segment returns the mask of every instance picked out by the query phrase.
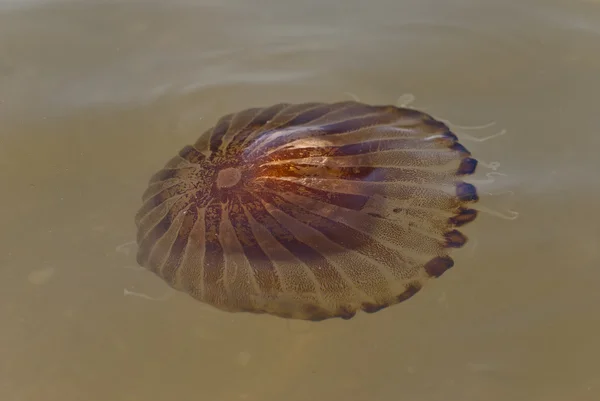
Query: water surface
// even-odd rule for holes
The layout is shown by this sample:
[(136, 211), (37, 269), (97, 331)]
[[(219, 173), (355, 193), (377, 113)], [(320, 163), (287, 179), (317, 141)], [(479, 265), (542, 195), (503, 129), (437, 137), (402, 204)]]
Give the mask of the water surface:
[[(0, 186), (3, 190), (0, 212), (0, 399), (8, 401), (305, 401), (320, 400), (373, 401), (583, 401), (600, 399), (600, 325), (595, 308), (600, 302), (599, 138), (597, 112), (600, 89), (600, 2), (588, 0), (469, 0), (277, 1), (273, 0), (79, 1), (5, 1), (0, 1)], [(518, 210), (516, 221), (485, 214), (465, 232), (473, 239), (468, 247), (455, 253), (456, 267), (407, 302), (371, 315), (361, 314), (349, 321), (333, 320), (317, 324), (290, 322), (267, 316), (222, 313), (171, 290), (154, 275), (135, 269), (134, 215), (149, 176), (226, 112), (279, 102), (334, 101), (357, 97), (364, 102), (393, 103), (404, 94), (414, 94), (414, 106), (459, 126), (497, 124), (489, 128), (456, 132), (482, 138), (506, 128), (507, 134), (482, 142), (464, 142), (474, 155), (486, 163), (500, 162), (495, 182), (482, 186), (482, 193), (501, 194), (488, 202), (498, 210)]]

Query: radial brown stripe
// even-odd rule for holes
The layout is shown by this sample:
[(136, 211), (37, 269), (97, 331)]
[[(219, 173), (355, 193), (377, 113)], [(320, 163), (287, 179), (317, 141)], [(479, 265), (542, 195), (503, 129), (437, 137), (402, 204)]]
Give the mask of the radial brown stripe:
[[(318, 231), (335, 243), (346, 249), (358, 252), (366, 256), (371, 259), (383, 264), (397, 263), (399, 262), (405, 264), (406, 262), (394, 257), (393, 253), (382, 244), (374, 240), (364, 232), (356, 230), (349, 226), (333, 220), (321, 216), (288, 201), (282, 197), (273, 193), (263, 192), (260, 195), (263, 200), (270, 203), (296, 220), (309, 226)], [(365, 227), (365, 231), (368, 232), (370, 227)]]
[(245, 132), (251, 132), (260, 127), (252, 122), (254, 118), (264, 109), (260, 108), (251, 108), (235, 114), (231, 118), (229, 126), (226, 132), (221, 138), (221, 144), (219, 148), (219, 153), (224, 154), (228, 151), (229, 145), (235, 137), (244, 133)]
[(160, 269), (160, 274), (163, 279), (171, 285), (175, 286), (177, 270), (182, 266), (185, 251), (189, 241), (191, 232), (198, 219), (198, 213), (196, 207), (191, 207), (182, 212), (184, 215), (181, 227), (179, 229), (176, 237), (168, 253), (164, 264)]
[(282, 108), (270, 119), (259, 129), (254, 131), (253, 134), (246, 137), (244, 142), (244, 146), (247, 146), (252, 143), (256, 143), (262, 141), (264, 138), (263, 132), (272, 132), (276, 130), (279, 131), (289, 126), (291, 121), (299, 115), (308, 111), (309, 112), (314, 108), (319, 108), (323, 106), (317, 103), (305, 103), (303, 104), (286, 104), (284, 108)]
[[(446, 151), (457, 144), (455, 136), (442, 132), (434, 132), (421, 135), (418, 135), (410, 130), (389, 126), (382, 125), (358, 129), (354, 131), (335, 134), (320, 137), (315, 135), (297, 140), (274, 150), (269, 155), (287, 148), (317, 146), (315, 147), (339, 147), (351, 144), (366, 142), (392, 140), (395, 145), (395, 150), (410, 151), (417, 152), (417, 154), (423, 154), (420, 152), (436, 150), (441, 151)], [(460, 149), (453, 149), (457, 151)]]
[(205, 245), (206, 239), (205, 230), (206, 226), (205, 219), (206, 208), (196, 208), (197, 220), (190, 233), (187, 247), (184, 254), (184, 259), (178, 272), (178, 280), (173, 287), (184, 291), (200, 301), (205, 301), (205, 294), (203, 281), (204, 275), (203, 263), (206, 249)]
[[(466, 158), (457, 160), (456, 154), (449, 152), (437, 152), (423, 153), (421, 156), (429, 158), (430, 162), (426, 164), (416, 157), (412, 156), (407, 156), (402, 152), (394, 150), (354, 156), (324, 157), (310, 157), (291, 160), (280, 161), (274, 161), (264, 164), (272, 166), (284, 165), (291, 163), (302, 165), (325, 166), (341, 168), (367, 167), (372, 168), (409, 168), (437, 172), (445, 171), (450, 179), (454, 174), (461, 175), (468, 175), (477, 168), (477, 162), (470, 158)], [(415, 162), (408, 164), (401, 160), (406, 159)], [(411, 151), (410, 154), (415, 153)]]
[(272, 236), (295, 256), (299, 260), (305, 264), (302, 267), (310, 270), (317, 280), (316, 287), (320, 287), (326, 294), (339, 294), (340, 292), (349, 291), (349, 283), (345, 282), (337, 271), (335, 267), (328, 262), (327, 258), (311, 247), (306, 244), (301, 242), (287, 229), (281, 224), (269, 213), (260, 200), (249, 193), (245, 193), (240, 196), (240, 200), (245, 204), (247, 209), (255, 220), (269, 230)]
[(260, 140), (249, 146), (246, 153), (249, 157), (257, 157), (256, 155), (260, 153), (264, 154), (285, 144), (301, 138), (317, 137), (355, 131), (361, 128), (390, 123), (395, 121), (397, 117), (393, 115), (367, 114), (367, 115), (342, 121), (334, 122), (309, 129), (303, 126), (298, 127), (294, 126), (289, 126), (282, 130), (278, 135), (271, 138), (264, 136)]
[(330, 135), (355, 131), (357, 130), (380, 125), (392, 125), (398, 120), (398, 116), (395, 113), (385, 114), (375, 112), (359, 117), (346, 119), (342, 121), (338, 121), (323, 125), (320, 128), (324, 135)]
[(266, 207), (274, 218), (290, 231), (298, 240), (314, 249), (322, 255), (326, 256), (329, 263), (336, 266), (338, 271), (353, 285), (354, 291), (350, 299), (346, 299), (339, 295), (332, 297), (339, 308), (334, 307), (330, 309), (340, 316), (349, 316), (347, 306), (352, 305), (351, 310), (357, 310), (364, 301), (373, 302), (389, 292), (389, 281), (383, 269), (387, 268), (393, 275), (393, 267), (402, 267), (404, 272), (412, 269), (402, 259), (391, 254), (386, 255), (386, 261), (390, 261), (390, 265), (378, 267), (377, 262), (354, 250), (347, 249), (329, 238), (321, 232), (289, 215), (272, 204), (264, 202)]
[[(148, 188), (143, 192), (144, 206), (151, 209), (161, 204), (165, 200), (172, 198), (186, 192), (190, 185), (179, 179), (174, 179), (167, 182), (162, 181), (149, 183)], [(145, 213), (141, 210), (138, 218), (144, 217)]]
[[(348, 229), (357, 231), (382, 244), (392, 244), (406, 251), (417, 252), (426, 250), (428, 254), (439, 255), (444, 245), (444, 238), (445, 230), (440, 232), (430, 227), (425, 234), (409, 224), (403, 224), (395, 219), (385, 218), (382, 214), (358, 212), (353, 210), (333, 207), (320, 201), (315, 202), (304, 199), (300, 196), (286, 193), (282, 195), (288, 203), (303, 208), (305, 212), (317, 215), (326, 220), (323, 224), (325, 228), (336, 223), (344, 226)], [(341, 230), (340, 225), (334, 228)]]
[(204, 218), (205, 220), (205, 239), (204, 244), (205, 248), (204, 259), (202, 266), (197, 266), (203, 270), (202, 288), (200, 292), (205, 299), (210, 303), (218, 303), (218, 300), (223, 297), (223, 286), (220, 282), (223, 277), (225, 266), (223, 248), (220, 242), (219, 235), (223, 211), (223, 207), (221, 203), (215, 200), (206, 207)]
[(152, 212), (159, 208), (164, 207), (166, 203), (176, 197), (179, 197), (183, 191), (186, 191), (186, 184), (179, 182), (177, 182), (168, 186), (161, 182), (162, 183), (150, 184), (144, 193), (144, 202), (141, 208), (137, 212), (135, 217), (136, 223), (139, 227), (143, 219), (144, 219)]
[(257, 160), (260, 163), (279, 162), (305, 158), (322, 157), (327, 157), (332, 155), (336, 148), (337, 147), (300, 147), (298, 148), (285, 148), (275, 151), (264, 156)]
[(467, 238), (458, 228), (476, 220), (477, 211), (473, 204), (480, 199), (475, 186), (462, 180), (476, 171), (477, 161), (445, 124), (423, 112), (386, 105), (372, 105), (348, 101), (336, 103), (281, 103), (263, 108), (252, 108), (225, 115), (211, 128), (203, 132), (193, 145), (185, 146), (150, 178), (135, 218), (138, 246), (137, 263), (153, 271), (174, 287), (222, 310), (266, 313), (282, 317), (317, 320), (335, 317), (350, 318), (359, 310), (374, 312), (410, 298), (432, 277), (438, 277), (454, 265), (449, 252), (466, 244)]
[(260, 133), (266, 126), (280, 111), (285, 109), (289, 104), (281, 103), (263, 109), (249, 122), (248, 126), (254, 128), (241, 131), (236, 134), (228, 145), (227, 150), (227, 155), (239, 155), (243, 145), (248, 138), (254, 133)]
[(385, 167), (366, 167), (362, 166), (352, 167), (337, 167), (308, 164), (288, 163), (289, 164), (268, 165), (261, 168), (259, 172), (261, 176), (270, 177), (292, 177), (300, 180), (304, 178), (315, 177), (339, 179), (372, 182), (403, 182), (416, 184), (439, 183), (443, 183), (447, 182), (449, 176), (456, 175), (457, 171), (432, 172), (427, 170), (404, 167), (399, 168)]
[[(400, 185), (396, 182), (363, 182), (328, 178), (312, 177), (302, 179), (302, 184), (313, 188), (328, 191), (335, 193), (350, 194), (369, 196), (370, 200), (376, 197), (382, 197), (415, 207), (435, 209), (444, 214), (447, 213), (453, 214), (464, 203), (458, 197), (438, 185), (433, 187), (416, 185), (406, 185), (409, 183), (403, 183)], [(448, 187), (454, 184), (449, 182)], [(261, 182), (267, 180), (261, 178)]]
[(261, 181), (262, 186), (275, 192), (290, 192), (341, 207), (354, 210), (361, 210), (369, 200), (369, 197), (362, 195), (358, 195), (328, 191), (313, 188), (309, 186), (303, 185), (297, 182), (274, 179), (265, 179)]
[(323, 104), (319, 107), (325, 107), (330, 110), (328, 113), (310, 122), (310, 126), (317, 127), (321, 127), (336, 122), (359, 118), (376, 113), (387, 107), (369, 105), (353, 101), (348, 101), (332, 104)]
[(210, 136), (210, 146), (209, 148), (211, 152), (215, 152), (219, 151), (222, 144), (222, 139), (230, 127), (231, 121), (234, 117), (234, 114), (230, 114), (221, 118), (213, 129)]
[(191, 145), (187, 145), (179, 152), (179, 156), (184, 159), (191, 163), (195, 163), (196, 164), (201, 162), (205, 160), (205, 155), (204, 155), (198, 150), (192, 146)]
[[(329, 139), (320, 141), (319, 147), (314, 147), (314, 142), (301, 140), (294, 142), (288, 147), (282, 147), (268, 154), (258, 162), (270, 165), (280, 165), (288, 163), (301, 164), (312, 164), (333, 166), (372, 167), (386, 167), (403, 166), (415, 168), (432, 168), (463, 159), (471, 154), (455, 147), (451, 138), (442, 136), (431, 139), (418, 139), (410, 138), (394, 141), (382, 140), (349, 146), (345, 148), (341, 146), (327, 146), (330, 141)], [(381, 162), (387, 159), (386, 164)]]
[(275, 267), (272, 262), (261, 248), (256, 239), (252, 230), (250, 223), (246, 214), (246, 210), (253, 206), (250, 204), (242, 204), (237, 196), (230, 200), (229, 211), (229, 217), (234, 228), (238, 239), (243, 249), (245, 255), (252, 268), (254, 276), (261, 292), (266, 295), (270, 295), (274, 293), (280, 293), (282, 289), (279, 277)]
[(378, 139), (359, 143), (353, 143), (345, 145), (335, 146), (306, 147), (298, 148), (283, 148), (270, 153), (264, 158), (264, 162), (273, 161), (281, 161), (306, 158), (317, 157), (352, 156), (384, 151), (401, 149), (407, 143), (406, 139)]
[(399, 139), (395, 140), (391, 139), (381, 139), (377, 140), (368, 141), (361, 143), (356, 143), (344, 145), (334, 148), (330, 155), (331, 156), (347, 156), (392, 150), (403, 149), (408, 141), (405, 139)]
[[(320, 126), (315, 122), (325, 119), (334, 114), (338, 113), (346, 107), (349, 107), (355, 103), (350, 102), (348, 103), (330, 104), (310, 103), (295, 105), (291, 105), (277, 115), (262, 127), (261, 131), (265, 132), (277, 130), (278, 135), (286, 132), (286, 128), (298, 128), (304, 125), (316, 127)], [(248, 139), (244, 145), (254, 148), (272, 139), (264, 135), (251, 137), (252, 143)], [(358, 106), (362, 112), (365, 106)]]
[(189, 167), (185, 167), (173, 168), (165, 168), (153, 175), (149, 181), (149, 184), (152, 184), (178, 178), (182, 175), (187, 171), (195, 169), (195, 167)]
[[(156, 244), (169, 229), (173, 221), (179, 213), (189, 206), (186, 197), (182, 197), (173, 202), (171, 207), (168, 208), (160, 220), (153, 218), (147, 219), (146, 222), (140, 223), (137, 240), (139, 245), (139, 250), (137, 256), (137, 261), (141, 266), (147, 263), (151, 252)], [(152, 267), (156, 270), (156, 265)], [(156, 218), (160, 215), (156, 214)]]
[(288, 121), (284, 124), (276, 126), (279, 128), (286, 128), (286, 127), (303, 125), (312, 122), (325, 116), (335, 109), (335, 107), (331, 105), (324, 105), (316, 103), (312, 103), (305, 108), (293, 118)]

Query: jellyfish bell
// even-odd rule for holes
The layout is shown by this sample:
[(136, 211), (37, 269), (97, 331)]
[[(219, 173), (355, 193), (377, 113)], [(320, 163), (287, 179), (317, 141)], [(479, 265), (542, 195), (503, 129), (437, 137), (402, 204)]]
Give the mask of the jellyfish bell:
[(269, 107), (248, 109), (226, 115), (201, 135), (194, 145), (186, 146), (151, 178), (135, 220), (137, 228), (138, 263), (156, 274), (171, 286), (223, 311), (263, 313), (288, 318), (318, 321), (335, 317), (349, 319), (359, 311), (374, 312), (408, 299), (420, 290), (429, 278), (438, 277), (454, 265), (450, 250), (464, 246), (468, 239), (458, 228), (475, 220), (478, 213), (474, 205), (479, 199), (475, 186), (463, 179), (475, 172), (478, 163), (445, 124), (420, 111), (387, 105), (370, 105), (354, 101), (333, 103), (277, 104)]

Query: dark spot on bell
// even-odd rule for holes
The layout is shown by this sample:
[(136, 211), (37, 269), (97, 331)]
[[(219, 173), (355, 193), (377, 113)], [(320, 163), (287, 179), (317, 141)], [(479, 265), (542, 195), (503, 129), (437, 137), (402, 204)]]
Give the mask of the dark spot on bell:
[(465, 155), (470, 156), (471, 154), (463, 145), (457, 142), (450, 147), (450, 149), (451, 149)]
[(459, 227), (471, 222), (476, 219), (478, 214), (477, 210), (471, 209), (461, 208), (458, 214), (449, 219), (450, 224), (454, 226)]
[(476, 188), (472, 184), (461, 182), (456, 185), (456, 196), (462, 201), (478, 201), (479, 199)]
[(405, 291), (399, 295), (397, 297), (398, 302), (402, 302), (407, 300), (416, 294), (422, 288), (420, 284), (415, 282), (416, 283), (412, 283), (408, 284)]
[(356, 313), (356, 311), (350, 309), (345, 307), (340, 307), (336, 313), (337, 317), (338, 316), (344, 320), (348, 320), (354, 317)]
[(441, 276), (444, 272), (453, 267), (454, 263), (453, 259), (447, 256), (441, 257), (436, 257), (425, 264), (425, 271), (432, 277), (437, 277)]
[(183, 147), (179, 153), (179, 156), (184, 159), (190, 162), (191, 163), (197, 163), (205, 159), (205, 156), (197, 150), (197, 149), (190, 145), (187, 145)]
[(165, 181), (169, 179), (174, 178), (180, 173), (180, 171), (175, 169), (162, 169), (156, 173), (150, 178), (149, 182), (152, 183), (158, 182)]
[(446, 233), (445, 234), (445, 243), (446, 247), (453, 248), (460, 248), (465, 245), (467, 241), (467, 237), (463, 234), (457, 230), (453, 230)]
[(457, 171), (457, 175), (469, 175), (474, 173), (478, 164), (478, 160), (469, 157), (462, 159), (462, 160)]
[(361, 307), (362, 310), (368, 313), (374, 313), (379, 311), (385, 308), (390, 305), (384, 303), (380, 304), (367, 303), (363, 303)]

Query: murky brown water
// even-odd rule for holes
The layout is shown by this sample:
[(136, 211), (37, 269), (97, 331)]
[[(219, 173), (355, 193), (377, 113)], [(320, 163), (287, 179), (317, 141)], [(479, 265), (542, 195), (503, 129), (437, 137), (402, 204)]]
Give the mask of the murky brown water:
[[(598, 94), (600, 90), (600, 2), (588, 0), (424, 0), (335, 1), (216, 0), (35, 2), (2, 0), (0, 4), (0, 270), (0, 397), (1, 401), (310, 401), (314, 400), (377, 401), (583, 401), (600, 399), (600, 320), (596, 309), (600, 302), (600, 258)], [(506, 128), (507, 134), (482, 142), (464, 141), (475, 156), (487, 163), (500, 162), (502, 174), (482, 190), (501, 195), (495, 209), (519, 211), (516, 221), (485, 214), (465, 232), (472, 238), (470, 246), (455, 253), (456, 267), (408, 302), (371, 315), (361, 314), (351, 321), (334, 320), (316, 324), (289, 322), (273, 317), (219, 312), (172, 291), (154, 275), (135, 269), (133, 217), (149, 176), (181, 148), (228, 111), (280, 102), (349, 100), (348, 92), (367, 102), (394, 103), (404, 93), (415, 95), (414, 106), (457, 125), (482, 125), (495, 120), (495, 127), (457, 132), (481, 138)]]

